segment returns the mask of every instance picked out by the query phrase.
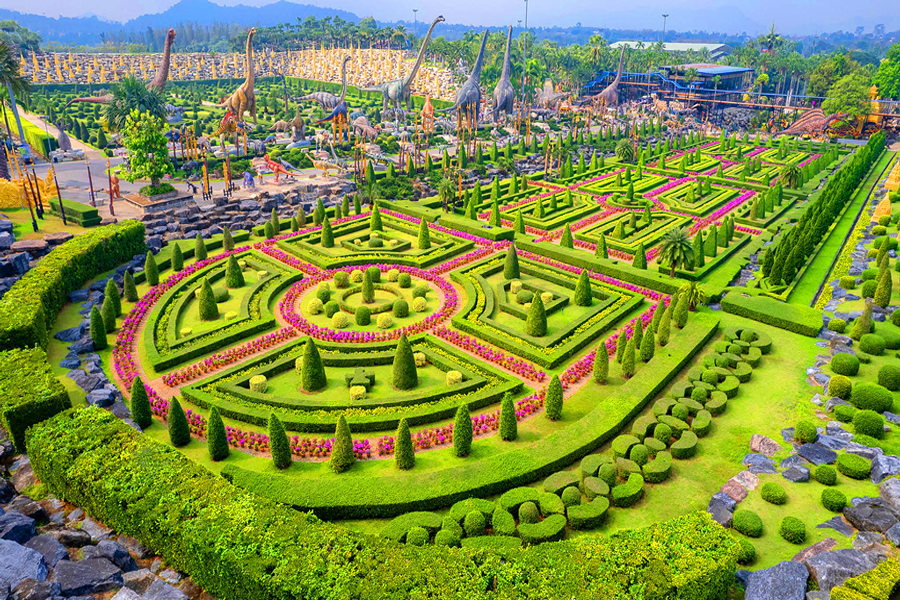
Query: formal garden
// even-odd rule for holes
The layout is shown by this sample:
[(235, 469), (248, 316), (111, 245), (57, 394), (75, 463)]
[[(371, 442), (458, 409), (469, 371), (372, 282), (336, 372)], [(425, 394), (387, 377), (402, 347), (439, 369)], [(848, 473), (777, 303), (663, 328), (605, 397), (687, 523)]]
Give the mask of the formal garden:
[[(570, 160), (554, 172), (486, 178), (447, 197), (369, 202), (352, 193), (331, 209), (321, 204), (255, 228), (171, 242), (157, 253), (147, 252), (144, 223), (132, 220), (95, 228), (54, 249), (0, 300), (1, 422), (20, 451), (27, 450), (44, 487), (112, 527), (138, 538), (220, 598), (334, 597), (378, 588), (384, 597), (561, 597), (726, 598), (737, 569), (761, 570), (788, 560), (813, 543), (848, 550), (855, 540), (832, 521), (857, 497), (878, 496), (882, 479), (899, 474), (900, 424), (900, 324), (897, 244), (900, 197), (882, 186), (897, 159), (879, 134), (860, 146), (789, 138), (707, 137), (693, 133)], [(90, 339), (90, 367), (72, 346), (74, 327)], [(850, 527), (869, 532), (869, 523), (846, 514)], [(391, 572), (416, 572), (414, 582), (399, 583)], [(110, 386), (82, 385), (100, 371)]]

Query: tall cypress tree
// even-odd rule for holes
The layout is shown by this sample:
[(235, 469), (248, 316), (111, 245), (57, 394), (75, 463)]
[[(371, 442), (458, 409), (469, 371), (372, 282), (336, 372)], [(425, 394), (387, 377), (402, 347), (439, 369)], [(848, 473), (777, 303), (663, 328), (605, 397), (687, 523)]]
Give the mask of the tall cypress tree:
[(377, 205), (374, 205), (370, 216), (370, 231), (383, 231), (383, 226), (381, 216)]
[(225, 276), (225, 287), (231, 289), (236, 289), (244, 286), (245, 282), (242, 271), (235, 256), (233, 254), (228, 257)]
[(520, 208), (517, 211), (514, 227), (516, 233), (523, 234), (526, 232), (522, 213)]
[(625, 331), (623, 329), (619, 334), (616, 341), (616, 362), (621, 363), (624, 356), (625, 348), (627, 344), (628, 339)]
[(418, 384), (418, 376), (414, 358), (407, 336), (403, 334), (398, 343), (395, 353), (392, 366), (392, 383), (394, 388), (400, 390), (409, 390), (415, 388)]
[(223, 247), (225, 251), (230, 251), (234, 250), (235, 244), (230, 228), (226, 225), (223, 229)]
[(300, 386), (302, 391), (309, 392), (314, 392), (326, 387), (327, 380), (323, 364), (318, 350), (313, 337), (308, 337), (305, 345), (301, 363), (301, 381)]
[(159, 270), (152, 251), (148, 251), (145, 263), (145, 272), (146, 280), (150, 286), (156, 286), (159, 282)]
[(664, 312), (656, 332), (659, 345), (662, 347), (667, 345), (670, 335), (670, 331), (672, 312), (674, 304), (674, 297), (669, 306)]
[(406, 418), (401, 418), (396, 434), (395, 455), (395, 464), (398, 469), (403, 470), (408, 470), (414, 467), (415, 461), (415, 457), (412, 439), (408, 423)]
[(637, 268), (647, 270), (647, 261), (646, 254), (643, 242), (638, 245), (637, 251), (633, 259), (633, 266)]
[(201, 287), (198, 299), (199, 311), (199, 316), (202, 321), (210, 321), (218, 319), (219, 313), (214, 293), (211, 286), (208, 278), (204, 278)]
[(676, 326), (680, 329), (684, 328), (687, 323), (689, 306), (688, 293), (684, 292), (679, 295), (678, 301), (673, 314), (673, 319)]
[(573, 296), (573, 301), (576, 306), (591, 306), (592, 302), (592, 291), (590, 279), (588, 275), (587, 269), (583, 269), (576, 284)]
[(99, 351), (107, 348), (106, 327), (104, 320), (100, 311), (96, 305), (91, 308), (90, 317), (90, 325), (89, 329), (94, 351)]
[(499, 207), (497, 200), (493, 200), (489, 220), (489, 224), (493, 227), (501, 227), (501, 218), (500, 214)]
[(322, 225), (321, 236), (321, 245), (325, 248), (330, 248), (334, 247), (334, 240), (333, 231), (329, 220), (327, 216), (324, 220)]
[(425, 219), (421, 219), (418, 232), (417, 243), (418, 250), (425, 250), (431, 248), (430, 233)]
[(104, 326), (107, 333), (114, 331), (116, 328), (116, 317), (114, 304), (107, 295), (102, 303), (100, 311)]
[(601, 342), (596, 352), (593, 367), (592, 377), (595, 383), (601, 384), (607, 382), (609, 367), (609, 354), (605, 342)]
[(705, 254), (702, 231), (698, 231), (693, 240), (694, 269), (701, 269), (705, 264)]
[(635, 345), (634, 338), (631, 338), (626, 345), (622, 361), (622, 374), (624, 378), (629, 379), (635, 373)]
[(504, 265), (504, 278), (508, 280), (515, 279), (520, 277), (520, 270), (515, 246), (511, 245), (508, 249)]
[(330, 467), (336, 473), (341, 473), (352, 467), (356, 460), (353, 447), (353, 442), (351, 432), (344, 415), (340, 415), (336, 426), (335, 439), (332, 448), (330, 460)]
[(526, 334), (533, 337), (541, 337), (547, 334), (547, 323), (546, 314), (543, 302), (539, 294), (535, 294), (532, 299), (531, 306), (527, 315), (525, 324)]
[(655, 350), (655, 334), (652, 327), (649, 327), (645, 333), (640, 346), (640, 356), (642, 361), (647, 362), (654, 356)]
[(145, 386), (140, 377), (135, 377), (132, 383), (131, 390), (130, 407), (132, 419), (141, 429), (145, 429), (152, 424), (152, 410), (148, 395)]
[(128, 302), (137, 302), (138, 298), (138, 295), (131, 271), (125, 271), (123, 290), (125, 298)]
[(566, 223), (560, 240), (560, 246), (565, 248), (574, 249), (574, 242), (570, 227), (568, 223)]
[(210, 412), (210, 416), (207, 425), (207, 433), (206, 433), (209, 456), (212, 461), (219, 461), (225, 459), (228, 455), (230, 451), (228, 444), (226, 429), (217, 407), (213, 406)]
[(178, 243), (174, 241), (171, 262), (171, 266), (174, 272), (179, 272), (183, 270), (184, 262), (183, 253)]
[(878, 283), (874, 296), (874, 303), (882, 308), (886, 308), (890, 304), (892, 288), (892, 278), (891, 271), (887, 268), (883, 268)]
[(473, 437), (473, 433), (471, 419), (467, 404), (462, 404), (457, 410), (454, 422), (453, 439), (454, 452), (457, 457), (465, 457), (470, 453)]
[(563, 392), (560, 380), (558, 376), (554, 375), (551, 379), (546, 392), (545, 401), (545, 410), (547, 418), (552, 421), (560, 420), (563, 406)]
[(205, 242), (200, 234), (198, 233), (195, 238), (195, 258), (198, 262), (206, 259), (208, 255), (207, 248)]
[(517, 437), (517, 421), (514, 401), (511, 392), (507, 392), (504, 396), (501, 405), (499, 431), (501, 439), (505, 441), (514, 441)]
[(599, 242), (596, 247), (595, 256), (599, 258), (608, 258), (608, 252), (605, 235), (601, 233), (600, 237)]
[(170, 441), (174, 447), (182, 447), (186, 445), (190, 442), (190, 428), (185, 414), (177, 398), (172, 398), (169, 403), (167, 415), (167, 427)]
[(111, 302), (114, 314), (117, 318), (122, 313), (121, 298), (117, 287), (113, 278), (108, 278), (104, 294), (105, 300), (109, 300)]

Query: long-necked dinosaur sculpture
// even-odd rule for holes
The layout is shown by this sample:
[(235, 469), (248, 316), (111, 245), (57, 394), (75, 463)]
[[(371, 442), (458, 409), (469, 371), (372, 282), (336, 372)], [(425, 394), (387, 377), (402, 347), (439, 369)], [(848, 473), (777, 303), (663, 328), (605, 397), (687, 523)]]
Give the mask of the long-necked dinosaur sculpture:
[[(162, 60), (159, 68), (156, 74), (146, 85), (147, 89), (153, 89), (162, 92), (166, 86), (170, 64), (171, 48), (175, 38), (176, 34), (174, 29), (170, 28), (167, 33)], [(113, 100), (113, 94), (107, 94), (100, 96), (75, 98), (67, 102), (66, 107), (74, 103), (79, 102), (102, 104), (110, 104)]]
[(256, 32), (256, 28), (251, 28), (248, 33), (246, 45), (246, 54), (245, 58), (246, 68), (246, 76), (245, 80), (229, 98), (222, 104), (234, 117), (238, 122), (243, 121), (243, 116), (245, 112), (249, 112), (253, 119), (254, 124), (257, 124), (256, 102), (254, 88), (254, 68), (252, 39)]
[(483, 64), (483, 58), (488, 34), (488, 30), (485, 30), (477, 57), (471, 73), (466, 81), (457, 91), (454, 105), (437, 112), (458, 111), (460, 122), (467, 121), (471, 124), (476, 125), (478, 120), (482, 95), (480, 87), (480, 76)]
[(515, 93), (510, 76), (510, 53), (512, 28), (508, 25), (508, 33), (501, 76), (493, 92), (493, 102), (492, 115), (494, 123), (497, 123), (500, 111), (502, 111), (507, 115), (513, 114), (514, 109)]
[(821, 109), (817, 108), (806, 112), (795, 122), (789, 127), (781, 131), (774, 134), (774, 136), (785, 135), (798, 135), (802, 134), (811, 135), (819, 135), (824, 134), (826, 130), (833, 122), (841, 120), (847, 117), (847, 113), (837, 113), (830, 115), (825, 115)]
[(380, 92), (383, 97), (383, 111), (391, 107), (400, 109), (405, 101), (407, 112), (412, 111), (411, 86), (424, 58), (433, 30), (438, 23), (446, 21), (442, 16), (438, 16), (431, 24), (423, 41), (412, 69), (408, 75), (402, 78), (382, 83), (362, 90), (372, 92)]
[(618, 86), (621, 79), (625, 49), (624, 43), (621, 49), (617, 73), (613, 82), (597, 95), (593, 100), (593, 105), (600, 106), (613, 107), (619, 105)]
[(317, 102), (321, 105), (322, 109), (333, 109), (345, 100), (347, 88), (347, 74), (346, 67), (347, 63), (351, 61), (351, 56), (347, 56), (343, 59), (342, 66), (342, 90), (340, 96), (336, 96), (328, 92), (321, 91), (319, 92), (313, 92), (309, 94), (295, 98), (297, 102), (313, 101)]
[(543, 88), (538, 90), (534, 102), (535, 107), (539, 110), (547, 110), (551, 111), (555, 110), (558, 106), (569, 94), (565, 92), (556, 92), (553, 88), (552, 80), (548, 79), (544, 83)]

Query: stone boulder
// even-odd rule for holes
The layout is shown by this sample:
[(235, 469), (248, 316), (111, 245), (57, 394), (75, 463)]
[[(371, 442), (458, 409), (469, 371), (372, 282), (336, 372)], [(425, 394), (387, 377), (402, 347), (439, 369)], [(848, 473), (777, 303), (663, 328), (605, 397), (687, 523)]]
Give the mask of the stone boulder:
[(137, 565), (124, 546), (112, 540), (102, 540), (95, 546), (86, 547), (83, 552), (84, 559), (93, 558), (105, 558), (114, 564), (124, 572), (134, 571), (137, 570)]
[(45, 580), (39, 580), (30, 578), (23, 580), (12, 589), (11, 600), (46, 600), (50, 598), (60, 597), (61, 591), (59, 584)]
[(35, 536), (36, 532), (35, 524), (34, 520), (14, 510), (10, 510), (4, 514), (0, 515), (0, 539), (7, 540), (23, 544)]
[(810, 558), (803, 563), (808, 568), (810, 577), (815, 581), (821, 591), (829, 592), (835, 587), (842, 585), (845, 580), (862, 574), (874, 568), (876, 564), (865, 552), (855, 549), (842, 549), (834, 551), (821, 553)]
[(48, 573), (48, 567), (40, 553), (14, 542), (0, 539), (0, 589), (5, 585), (12, 588), (19, 584), (23, 580), (27, 579), (46, 580)]
[(48, 535), (38, 535), (27, 542), (25, 546), (38, 552), (43, 556), (49, 567), (55, 567), (59, 561), (69, 559), (68, 553), (63, 545), (53, 537)]
[(843, 512), (845, 518), (857, 529), (861, 531), (875, 531), (883, 534), (900, 521), (887, 502), (879, 498), (866, 498), (856, 502), (853, 506), (845, 508)]
[(809, 573), (802, 563), (784, 561), (770, 568), (756, 571), (750, 574), (746, 587), (745, 600), (804, 600)]
[(61, 561), (54, 570), (54, 580), (59, 583), (62, 590), (62, 594), (67, 596), (93, 594), (116, 589), (124, 585), (121, 570), (108, 560), (104, 558), (92, 558), (79, 561)]

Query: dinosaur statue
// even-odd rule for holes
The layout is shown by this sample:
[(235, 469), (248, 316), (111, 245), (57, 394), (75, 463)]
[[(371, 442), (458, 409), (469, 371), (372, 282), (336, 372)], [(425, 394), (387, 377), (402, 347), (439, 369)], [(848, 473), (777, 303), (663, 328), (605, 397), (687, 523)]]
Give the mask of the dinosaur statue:
[(66, 127), (66, 124), (62, 122), (59, 122), (55, 124), (59, 132), (57, 139), (58, 144), (58, 148), (64, 152), (69, 152), (72, 148), (71, 141), (69, 137), (65, 131)]
[[(160, 67), (156, 74), (146, 85), (147, 89), (150, 89), (162, 92), (166, 87), (170, 62), (171, 50), (176, 34), (174, 29), (170, 28), (167, 33), (162, 60)], [(66, 107), (77, 102), (81, 102), (99, 104), (110, 104), (113, 100), (113, 94), (108, 94), (101, 96), (75, 98), (67, 102)]]
[(391, 106), (399, 109), (405, 101), (408, 111), (412, 111), (411, 86), (422, 63), (433, 31), (437, 24), (446, 20), (439, 15), (431, 24), (423, 41), (412, 69), (406, 77), (382, 83), (362, 90), (372, 92), (380, 92), (383, 97), (383, 112)]
[(423, 131), (427, 134), (433, 132), (435, 119), (433, 106), (431, 102), (431, 95), (426, 92), (425, 101), (422, 110), (421, 109), (422, 124)]
[(551, 79), (547, 79), (542, 89), (538, 90), (535, 100), (535, 104), (537, 108), (545, 110), (554, 110), (562, 100), (570, 94), (563, 92), (558, 92), (554, 91)]
[(286, 170), (283, 166), (271, 160), (268, 154), (263, 155), (264, 166), (274, 174), (275, 174), (275, 182), (278, 183), (280, 174), (281, 175), (289, 176), (295, 179), (295, 175)]
[(481, 102), (480, 76), (483, 64), (484, 52), (489, 31), (485, 30), (480, 49), (471, 73), (467, 80), (457, 91), (455, 101), (453, 105), (437, 112), (458, 111), (459, 121), (466, 122), (471, 126), (477, 126)]
[(381, 130), (380, 126), (372, 127), (365, 116), (361, 116), (353, 121), (351, 127), (354, 134), (363, 138), (373, 140), (377, 139), (378, 134)]
[(830, 115), (825, 115), (821, 109), (816, 108), (806, 112), (795, 122), (789, 127), (779, 132), (774, 133), (773, 136), (786, 135), (822, 135), (833, 122), (841, 120), (847, 117), (847, 113), (837, 113)]
[(512, 28), (508, 25), (508, 33), (501, 75), (493, 93), (493, 122), (497, 124), (500, 111), (503, 111), (507, 115), (513, 114), (514, 110), (515, 92), (512, 84), (510, 80), (510, 52)]
[(300, 107), (298, 105), (295, 110), (295, 115), (290, 124), (293, 132), (292, 141), (305, 140), (306, 121), (301, 114)]
[(351, 60), (351, 56), (346, 56), (343, 61), (342, 66), (342, 90), (340, 96), (336, 96), (328, 92), (321, 91), (319, 92), (313, 92), (307, 95), (295, 98), (296, 102), (315, 101), (319, 103), (323, 110), (328, 109), (332, 109), (345, 100), (347, 88), (346, 66)]
[(602, 106), (609, 107), (618, 106), (619, 102), (618, 91), (618, 86), (621, 79), (625, 49), (624, 43), (621, 49), (619, 62), (616, 76), (611, 84), (593, 98), (593, 104), (596, 106)]
[(274, 123), (272, 127), (268, 129), (268, 131), (285, 132), (289, 130), (291, 126), (289, 122), (283, 120), (279, 120)]
[(250, 112), (255, 125), (257, 122), (256, 105), (256, 101), (254, 89), (254, 65), (252, 43), (253, 36), (256, 32), (256, 28), (251, 28), (247, 36), (245, 62), (247, 71), (244, 83), (225, 101), (223, 105), (234, 117), (238, 121), (243, 121), (243, 116), (245, 112)]
[(332, 126), (332, 132), (334, 136), (339, 142), (343, 140), (343, 134), (344, 130), (348, 125), (347, 107), (345, 102), (341, 101), (338, 105), (333, 108), (331, 113), (326, 117), (311, 124), (316, 125), (325, 122), (330, 122)]
[(347, 162), (337, 157), (334, 151), (333, 143), (330, 147), (332, 157), (331, 159), (323, 158), (325, 159), (314, 158), (310, 155), (311, 160), (313, 167), (322, 170), (324, 176), (328, 176), (328, 170), (333, 169), (339, 172), (346, 172), (348, 168)]
[(225, 135), (233, 136), (236, 149), (238, 145), (238, 132), (245, 130), (249, 131), (250, 127), (236, 119), (233, 113), (229, 109), (223, 118), (218, 129), (211, 135), (214, 137), (219, 137), (221, 146), (224, 153), (225, 147)]

